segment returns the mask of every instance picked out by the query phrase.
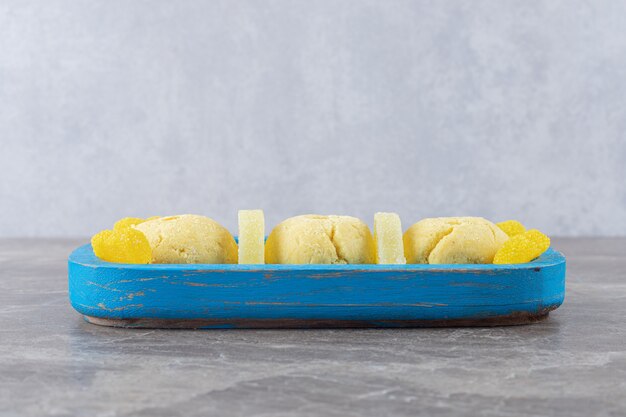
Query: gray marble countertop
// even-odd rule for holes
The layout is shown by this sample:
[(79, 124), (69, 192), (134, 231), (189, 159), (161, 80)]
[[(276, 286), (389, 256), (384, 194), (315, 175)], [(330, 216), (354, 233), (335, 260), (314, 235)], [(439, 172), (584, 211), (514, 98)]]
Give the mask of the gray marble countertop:
[(66, 258), (80, 240), (17, 240), (0, 240), (0, 416), (84, 415), (93, 416), (231, 416), (448, 416), (471, 415), (502, 416), (626, 416), (626, 239), (554, 239), (554, 246), (566, 254), (568, 262), (566, 302), (545, 321), (529, 326), (489, 328), (332, 330), (130, 330), (100, 327), (86, 323), (68, 304)]

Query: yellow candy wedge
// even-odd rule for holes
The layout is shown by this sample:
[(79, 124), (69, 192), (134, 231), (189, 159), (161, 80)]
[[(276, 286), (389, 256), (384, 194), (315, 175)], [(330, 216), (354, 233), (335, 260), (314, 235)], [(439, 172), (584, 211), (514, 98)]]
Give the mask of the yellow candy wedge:
[(375, 214), (374, 221), (374, 238), (376, 245), (376, 264), (406, 264), (406, 259), (404, 253), (403, 237), (402, 232), (401, 221), (399, 217), (396, 213), (382, 213), (380, 212)]
[(523, 225), (523, 224), (518, 221), (514, 220), (508, 220), (495, 224), (510, 237), (523, 233), (527, 230)]
[(102, 231), (92, 237), (91, 242), (95, 255), (102, 260), (110, 262), (136, 264), (147, 264), (151, 262), (152, 256), (152, 252), (148, 241), (145, 235), (141, 232), (130, 227), (119, 227), (116, 229)]
[(126, 217), (119, 220), (114, 224), (113, 230), (119, 230), (125, 228), (129, 228), (136, 225), (144, 222), (145, 220), (141, 218), (130, 217)]
[(512, 236), (509, 240), (505, 242), (499, 250), (495, 253), (493, 264), (516, 264), (529, 262), (543, 254), (550, 246), (550, 238), (534, 228), (523, 233)]
[(262, 210), (239, 210), (238, 215), (238, 223), (239, 227), (238, 238), (238, 264), (265, 264), (265, 244), (264, 246), (265, 230), (264, 215)]
[(153, 216), (145, 219), (133, 217), (129, 217), (123, 218), (117, 221), (114, 225), (113, 229), (115, 230), (132, 227), (133, 228), (137, 225), (148, 221), (160, 218), (162, 216)]

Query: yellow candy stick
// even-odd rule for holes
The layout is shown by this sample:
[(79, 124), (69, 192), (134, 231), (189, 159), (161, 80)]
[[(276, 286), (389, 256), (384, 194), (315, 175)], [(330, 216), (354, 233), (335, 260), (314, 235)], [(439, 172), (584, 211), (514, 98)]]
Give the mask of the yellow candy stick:
[(376, 264), (406, 264), (402, 234), (401, 220), (396, 213), (379, 213), (374, 214), (374, 238), (376, 245)]
[(238, 264), (265, 264), (265, 249), (264, 245), (265, 231), (264, 215), (262, 210), (239, 210), (238, 215), (239, 232), (238, 235)]

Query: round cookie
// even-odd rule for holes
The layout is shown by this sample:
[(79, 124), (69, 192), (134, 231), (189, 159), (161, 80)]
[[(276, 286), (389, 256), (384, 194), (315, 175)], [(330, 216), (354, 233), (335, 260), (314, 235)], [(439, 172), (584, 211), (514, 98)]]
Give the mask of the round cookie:
[(143, 233), (147, 238), (152, 250), (152, 262), (166, 264), (178, 263), (189, 264), (205, 263), (210, 264), (228, 264), (237, 263), (238, 255), (237, 244), (229, 231), (214, 220), (204, 216), (187, 214), (183, 215), (164, 217), (148, 220), (132, 227)]
[(375, 263), (375, 244), (369, 227), (359, 219), (348, 216), (301, 215), (287, 219), (274, 228), (268, 237), (265, 248), (265, 257), (266, 263), (273, 264), (368, 264)]
[(444, 217), (423, 219), (410, 227), (403, 236), (404, 246), (407, 263), (452, 264), (485, 264), (492, 263), (495, 254), (500, 247), (508, 240), (508, 236), (501, 229), (491, 222), (481, 217)]

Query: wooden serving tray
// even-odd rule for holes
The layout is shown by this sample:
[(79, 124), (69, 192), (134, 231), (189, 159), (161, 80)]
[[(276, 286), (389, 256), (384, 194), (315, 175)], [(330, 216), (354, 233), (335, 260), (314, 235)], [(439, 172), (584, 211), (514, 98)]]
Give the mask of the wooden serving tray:
[(69, 296), (72, 306), (90, 322), (101, 325), (142, 328), (308, 328), (331, 327), (417, 327), (513, 325), (533, 323), (547, 317), (549, 312), (562, 304), (565, 292), (565, 257), (551, 248), (532, 263), (512, 265), (304, 265), (157, 264), (143, 265), (109, 263), (96, 258), (89, 244), (76, 249), (69, 257)]

